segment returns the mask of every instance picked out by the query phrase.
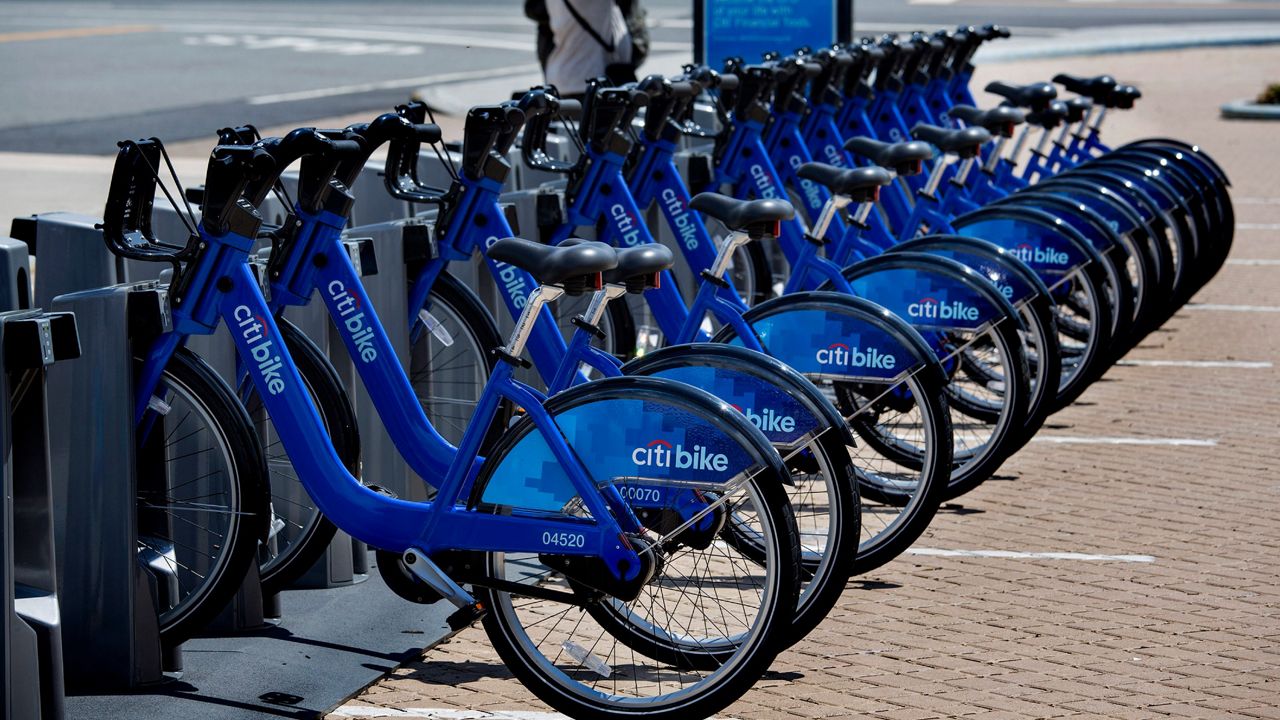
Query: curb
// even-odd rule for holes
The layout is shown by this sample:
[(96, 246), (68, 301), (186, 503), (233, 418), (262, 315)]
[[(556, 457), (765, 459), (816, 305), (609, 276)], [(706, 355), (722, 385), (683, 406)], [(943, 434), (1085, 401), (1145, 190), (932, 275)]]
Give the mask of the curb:
[(1220, 109), (1222, 117), (1228, 119), (1263, 120), (1280, 120), (1280, 104), (1258, 104), (1251, 100), (1243, 99), (1223, 104)]

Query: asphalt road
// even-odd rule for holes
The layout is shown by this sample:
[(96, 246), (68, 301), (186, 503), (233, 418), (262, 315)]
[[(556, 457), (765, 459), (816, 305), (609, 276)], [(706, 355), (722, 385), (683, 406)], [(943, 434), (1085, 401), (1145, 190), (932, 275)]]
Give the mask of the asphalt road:
[[(0, 91), (0, 151), (108, 154), (120, 138), (155, 135), (172, 141), (202, 137), (222, 126), (247, 122), (269, 126), (392, 106), (418, 87), (479, 81), (536, 70), (532, 24), (523, 17), (519, 0), (420, 1), (386, 0), (273, 0), (223, 3), (185, 1), (90, 3), (53, 1), (0, 3)], [(1062, 29), (1122, 24), (1268, 20), (1280, 21), (1280, 2), (1269, 0), (1236, 1), (1122, 0), (859, 0), (854, 7), (857, 31), (867, 33), (996, 21), (1013, 27), (1019, 35), (1051, 34)], [(655, 52), (687, 52), (692, 40), (692, 4), (687, 0), (645, 0), (654, 22)]]

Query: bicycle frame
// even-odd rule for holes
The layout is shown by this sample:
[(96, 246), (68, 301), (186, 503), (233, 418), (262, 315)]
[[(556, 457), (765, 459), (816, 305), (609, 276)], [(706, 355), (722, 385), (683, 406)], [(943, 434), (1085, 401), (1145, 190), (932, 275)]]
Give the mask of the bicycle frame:
[[(480, 452), (478, 442), (469, 446), (467, 433), (460, 448), (454, 448), (435, 431), (423, 409), (367, 294), (340, 236), (352, 197), (339, 182), (330, 183), (328, 205), (345, 209), (342, 214), (323, 209), (311, 213), (296, 204), (297, 236), (272, 280), (272, 312), (280, 313), (288, 306), (303, 306), (317, 289), (396, 448), (412, 468), (429, 485), (436, 487), (433, 476), (444, 476), (448, 485), (451, 466), (459, 458)], [(621, 377), (618, 360), (590, 345), (590, 333), (580, 328), (564, 352), (554, 373), (548, 372), (551, 395), (587, 380), (578, 370), (584, 363), (608, 377)], [(537, 415), (551, 422), (543, 406), (548, 397), (512, 379), (512, 365), (500, 362), (501, 382), (487, 384), (478, 404), (475, 417), (491, 421), (502, 399), (526, 408), (537, 405)], [(633, 508), (659, 509), (675, 506), (692, 516), (703, 505), (690, 490), (671, 493), (634, 493), (625, 505), (614, 509), (629, 514)], [(534, 317), (547, 318), (545, 303), (559, 296), (561, 290), (544, 287), (523, 302), (518, 322), (538, 324)], [(620, 503), (628, 483), (620, 483), (605, 490), (607, 501)], [(469, 494), (477, 472), (471, 472), (456, 497)]]
[[(655, 243), (623, 171), (625, 158), (616, 153), (599, 153), (589, 150), (588, 168), (568, 210), (566, 220), (553, 235), (553, 244), (567, 239), (576, 227), (594, 224), (603, 217), (607, 239), (620, 248)], [(670, 272), (665, 271), (659, 286), (646, 291), (644, 295), (665, 337), (675, 345), (707, 338), (700, 325), (709, 312), (722, 323), (734, 326), (748, 349), (763, 351), (758, 341), (741, 316), (746, 306), (735, 293), (704, 278), (692, 305), (687, 306), (676, 288)], [(682, 249), (696, 271), (704, 270), (713, 278), (723, 278), (732, 249), (722, 249), (714, 256), (714, 244), (697, 214), (688, 211), (689, 196), (672, 158), (656, 154), (648, 159), (644, 176), (638, 173), (634, 177), (647, 177), (652, 183), (646, 191), (663, 198), (663, 212), (692, 224), (694, 229), (688, 236), (694, 242), (682, 241)], [(706, 266), (693, 265), (704, 261), (709, 254), (715, 259)], [(739, 237), (731, 242), (741, 243), (745, 238)]]
[[(309, 494), (323, 513), (351, 535), (375, 547), (399, 553), (411, 548), (427, 553), (450, 549), (478, 551), (541, 552), (597, 556), (609, 562), (628, 561), (638, 570), (638, 555), (620, 539), (620, 533), (642, 531), (642, 527), (613, 484), (598, 486), (585, 472), (536, 391), (514, 380), (512, 365), (500, 362), (486, 385), (476, 411), (432, 502), (406, 502), (378, 492), (362, 484), (345, 469), (329, 441), (322, 422), (298, 372), (279, 340), (279, 329), (247, 259), (254, 239), (230, 232), (215, 237), (202, 224), (199, 234), (208, 249), (193, 266), (183, 307), (173, 309), (174, 329), (156, 339), (147, 355), (138, 384), (137, 418), (146, 432), (148, 403), (158, 386), (163, 368), (189, 335), (213, 333), (220, 321), (228, 324), (240, 358), (272, 418), (290, 418), (275, 425), (280, 438)], [(509, 515), (475, 513), (463, 502), (480, 469), (477, 455), (487, 427), (504, 398), (523, 407), (594, 519), (586, 520), (513, 508)], [(347, 290), (367, 303), (359, 286), (358, 277), (345, 252), (326, 253), (329, 282), (350, 280)], [(373, 365), (374, 354), (395, 358), (386, 336), (362, 342), (350, 331), (342, 336), (354, 358), (370, 357), (360, 365)], [(568, 531), (575, 535), (573, 547), (549, 544), (547, 536)], [(332, 311), (341, 302), (330, 297)]]

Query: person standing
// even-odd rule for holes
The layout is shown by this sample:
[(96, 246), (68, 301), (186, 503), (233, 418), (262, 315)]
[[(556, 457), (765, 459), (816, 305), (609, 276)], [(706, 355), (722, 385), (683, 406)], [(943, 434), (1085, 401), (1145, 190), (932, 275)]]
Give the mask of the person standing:
[[(604, 76), (612, 83), (619, 84), (635, 80), (635, 69), (643, 59), (647, 41), (643, 15), (636, 0), (528, 0), (525, 5), (526, 15), (538, 22), (538, 53), (547, 83), (555, 86), (563, 97), (579, 97), (584, 93), (588, 79)], [(642, 36), (639, 43), (633, 37), (633, 29)]]

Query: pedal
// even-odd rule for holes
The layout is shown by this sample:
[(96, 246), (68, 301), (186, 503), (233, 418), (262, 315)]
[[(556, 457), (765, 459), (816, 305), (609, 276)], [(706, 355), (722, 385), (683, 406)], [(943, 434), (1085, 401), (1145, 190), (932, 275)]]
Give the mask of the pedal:
[(484, 617), (488, 610), (481, 603), (477, 602), (462, 607), (447, 617), (447, 623), (451, 630), (456, 632), (468, 627)]

